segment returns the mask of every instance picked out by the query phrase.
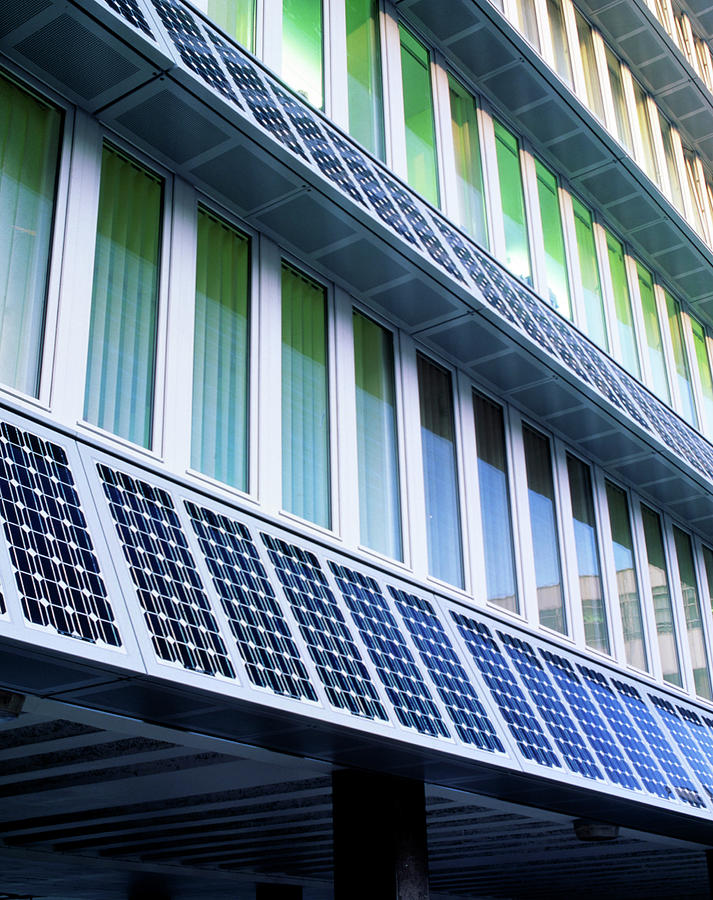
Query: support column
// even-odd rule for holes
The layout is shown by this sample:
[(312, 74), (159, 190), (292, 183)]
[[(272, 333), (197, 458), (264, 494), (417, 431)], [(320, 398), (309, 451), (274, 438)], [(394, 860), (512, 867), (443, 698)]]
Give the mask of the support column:
[(302, 900), (303, 892), (301, 886), (279, 884), (259, 883), (256, 886), (256, 900)]
[(371, 896), (383, 900), (428, 900), (428, 871), (424, 785), (420, 782), (350, 770), (334, 771), (332, 783), (334, 847), (334, 874), (335, 900), (362, 900)]

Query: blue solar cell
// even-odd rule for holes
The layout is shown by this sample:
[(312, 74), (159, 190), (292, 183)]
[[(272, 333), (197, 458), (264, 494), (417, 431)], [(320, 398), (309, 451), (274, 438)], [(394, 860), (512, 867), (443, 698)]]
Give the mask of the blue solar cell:
[(152, 32), (136, 0), (105, 0), (108, 6), (121, 15), (126, 20), (149, 36), (153, 38)]
[(694, 711), (678, 706), (677, 709), (682, 718), (687, 722), (691, 732), (695, 737), (704, 752), (709, 763), (713, 768), (713, 733), (710, 731), (713, 726), (713, 721), (700, 717)]
[(330, 703), (335, 707), (366, 718), (388, 721), (388, 717), (340, 609), (335, 600), (318, 560), (314, 554), (262, 532), (262, 538), (299, 626), (301, 635), (314, 662)]
[(556, 744), (570, 769), (574, 772), (589, 778), (602, 780), (603, 776), (571, 716), (531, 646), (527, 642), (499, 631), (498, 634), (532, 698), (534, 705), (542, 717)]
[(641, 790), (641, 786), (635, 776), (607, 725), (600, 715), (593, 701), (568, 659), (541, 648), (540, 652), (559, 688), (575, 715), (583, 731), (597, 755), (607, 774), (613, 782), (627, 788)]
[[(49, 628), (62, 635), (116, 647), (122, 644), (65, 451), (61, 446), (3, 422), (0, 426), (0, 510), (18, 590), (26, 619), (31, 623)], [(4, 600), (0, 605), (5, 611)]]
[(372, 578), (330, 561), (329, 565), (372, 662), (401, 724), (425, 734), (437, 737), (449, 737), (448, 730), (421, 674), (376, 581)]
[(100, 464), (98, 469), (125, 558), (144, 612), (144, 618), (157, 656), (164, 661), (178, 664), (189, 670), (232, 679), (235, 673), (171, 499), (166, 491)]
[(661, 697), (649, 693), (649, 698), (697, 777), (710, 798), (713, 798), (713, 774), (706, 758), (700, 748), (686, 722), (678, 716), (672, 703)]
[(561, 764), (526, 699), (509, 664), (493, 638), (487, 626), (452, 610), (451, 615), (490, 691), (523, 756), (527, 759), (544, 766), (561, 768)]
[(389, 590), (425, 665), (460, 739), (481, 749), (493, 752), (506, 752), (479, 697), (459, 659), (443, 626), (430, 603), (426, 600), (389, 585)]
[(674, 787), (679, 797), (685, 802), (697, 808), (706, 806), (675, 754), (670, 744), (652, 716), (643, 699), (633, 686), (612, 679), (612, 683), (641, 732), (647, 744), (651, 749)]
[(314, 701), (318, 699), (266, 572), (247, 528), (243, 524), (186, 501), (186, 508), (206, 562), (246, 667), (247, 674), (253, 684), (287, 696)]

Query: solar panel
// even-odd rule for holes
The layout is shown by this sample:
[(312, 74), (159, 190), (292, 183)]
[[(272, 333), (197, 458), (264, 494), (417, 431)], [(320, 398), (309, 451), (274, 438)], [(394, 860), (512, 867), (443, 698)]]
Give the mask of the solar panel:
[(187, 501), (185, 506), (205, 558), (216, 592), (220, 598), (251, 683), (279, 694), (312, 701), (318, 700), (286, 620), (247, 527), (241, 523)]
[(497, 632), (500, 638), (530, 694), (534, 705), (542, 717), (567, 765), (572, 771), (588, 778), (602, 780), (603, 776), (565, 705), (548, 676), (530, 644), (516, 637), (501, 632)]
[[(692, 711), (678, 705), (677, 710), (681, 717), (688, 723), (689, 729), (701, 747), (710, 765), (713, 767), (713, 734), (711, 730), (712, 721), (703, 719)], [(708, 726), (704, 723), (707, 722)]]
[(486, 625), (461, 614), (451, 610), (451, 615), (489, 690), (515, 740), (520, 751), (525, 758), (543, 766), (561, 768), (561, 764), (519, 686), (512, 670)]
[(235, 672), (206, 595), (172, 501), (167, 492), (100, 463), (98, 470), (124, 555), (144, 613), (144, 620), (150, 635), (153, 647), (159, 659), (196, 672), (233, 679)]
[(65, 450), (59, 445), (3, 421), (0, 425), (0, 510), (14, 574), (25, 617), (32, 624), (45, 627), (59, 634), (117, 648), (122, 643)]
[(704, 755), (685, 721), (678, 716), (672, 703), (665, 699), (650, 693), (649, 698), (695, 774), (710, 797), (713, 798), (713, 773)]
[(427, 670), (434, 684), (460, 739), (483, 750), (504, 753), (505, 749), (473, 685), (461, 663), (443, 626), (432, 606), (427, 600), (389, 585), (389, 590)]
[(568, 660), (547, 650), (540, 649), (541, 654), (562, 694), (572, 710), (607, 774), (614, 783), (633, 790), (641, 790), (641, 786), (625, 758), (608, 726), (599, 713), (596, 706)]
[(388, 721), (388, 717), (340, 609), (335, 600), (319, 562), (315, 554), (264, 533), (260, 534), (299, 626), (300, 632), (323, 684), (330, 703), (335, 707), (365, 718)]
[(639, 728), (647, 744), (652, 750), (675, 789), (679, 797), (686, 803), (697, 808), (706, 807), (704, 802), (676, 756), (674, 751), (657, 724), (637, 690), (632, 686), (612, 678), (612, 683), (630, 714)]
[(138, 28), (150, 37), (153, 38), (152, 32), (136, 0), (105, 0), (106, 4), (131, 24)]

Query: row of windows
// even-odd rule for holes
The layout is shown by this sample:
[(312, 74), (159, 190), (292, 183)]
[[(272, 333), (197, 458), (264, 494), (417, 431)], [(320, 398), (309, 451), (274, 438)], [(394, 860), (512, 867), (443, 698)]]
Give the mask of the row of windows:
[[(238, 228), (180, 181), (149, 169), (103, 136), (87, 117), (76, 132), (71, 182), (85, 230), (66, 251), (55, 337), (41, 353), (45, 306), (36, 284), (43, 284), (53, 203), (54, 166), (61, 122), (55, 109), (4, 80), (0, 200), (10, 214), (2, 217), (2, 251), (8, 261), (2, 333), (10, 362), (3, 374), (9, 387), (46, 396), (53, 414), (83, 428), (98, 428), (224, 490), (231, 490), (276, 515), (288, 516), (433, 579), (710, 699), (709, 650), (712, 629), (709, 605), (713, 590), (713, 552), (516, 412), (500, 404), (336, 289), (315, 277), (270, 242)], [(24, 135), (42, 135), (32, 153)]]
[(713, 56), (706, 40), (700, 38), (694, 32), (691, 19), (682, 9), (674, 7), (670, 0), (647, 0), (647, 5), (653, 14), (664, 27), (679, 49), (684, 55), (693, 69), (709, 90), (713, 93)]

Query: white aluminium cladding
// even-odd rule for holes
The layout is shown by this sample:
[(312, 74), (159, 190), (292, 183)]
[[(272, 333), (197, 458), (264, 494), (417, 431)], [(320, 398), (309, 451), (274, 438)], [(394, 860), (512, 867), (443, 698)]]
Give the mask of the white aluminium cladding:
[(0, 632), (34, 653), (49, 650), (81, 665), (107, 664), (123, 674), (208, 692), (242, 708), (312, 720), (312, 728), (347, 729), (388, 748), (406, 744), (437, 759), (467, 764), (543, 777), (553, 782), (710, 819), (713, 813), (713, 714), (683, 698), (507, 625), (490, 613), (458, 603), (351, 557), (347, 558), (262, 519), (258, 519), (42, 425), (5, 413), (0, 418), (0, 578), (3, 599)]

